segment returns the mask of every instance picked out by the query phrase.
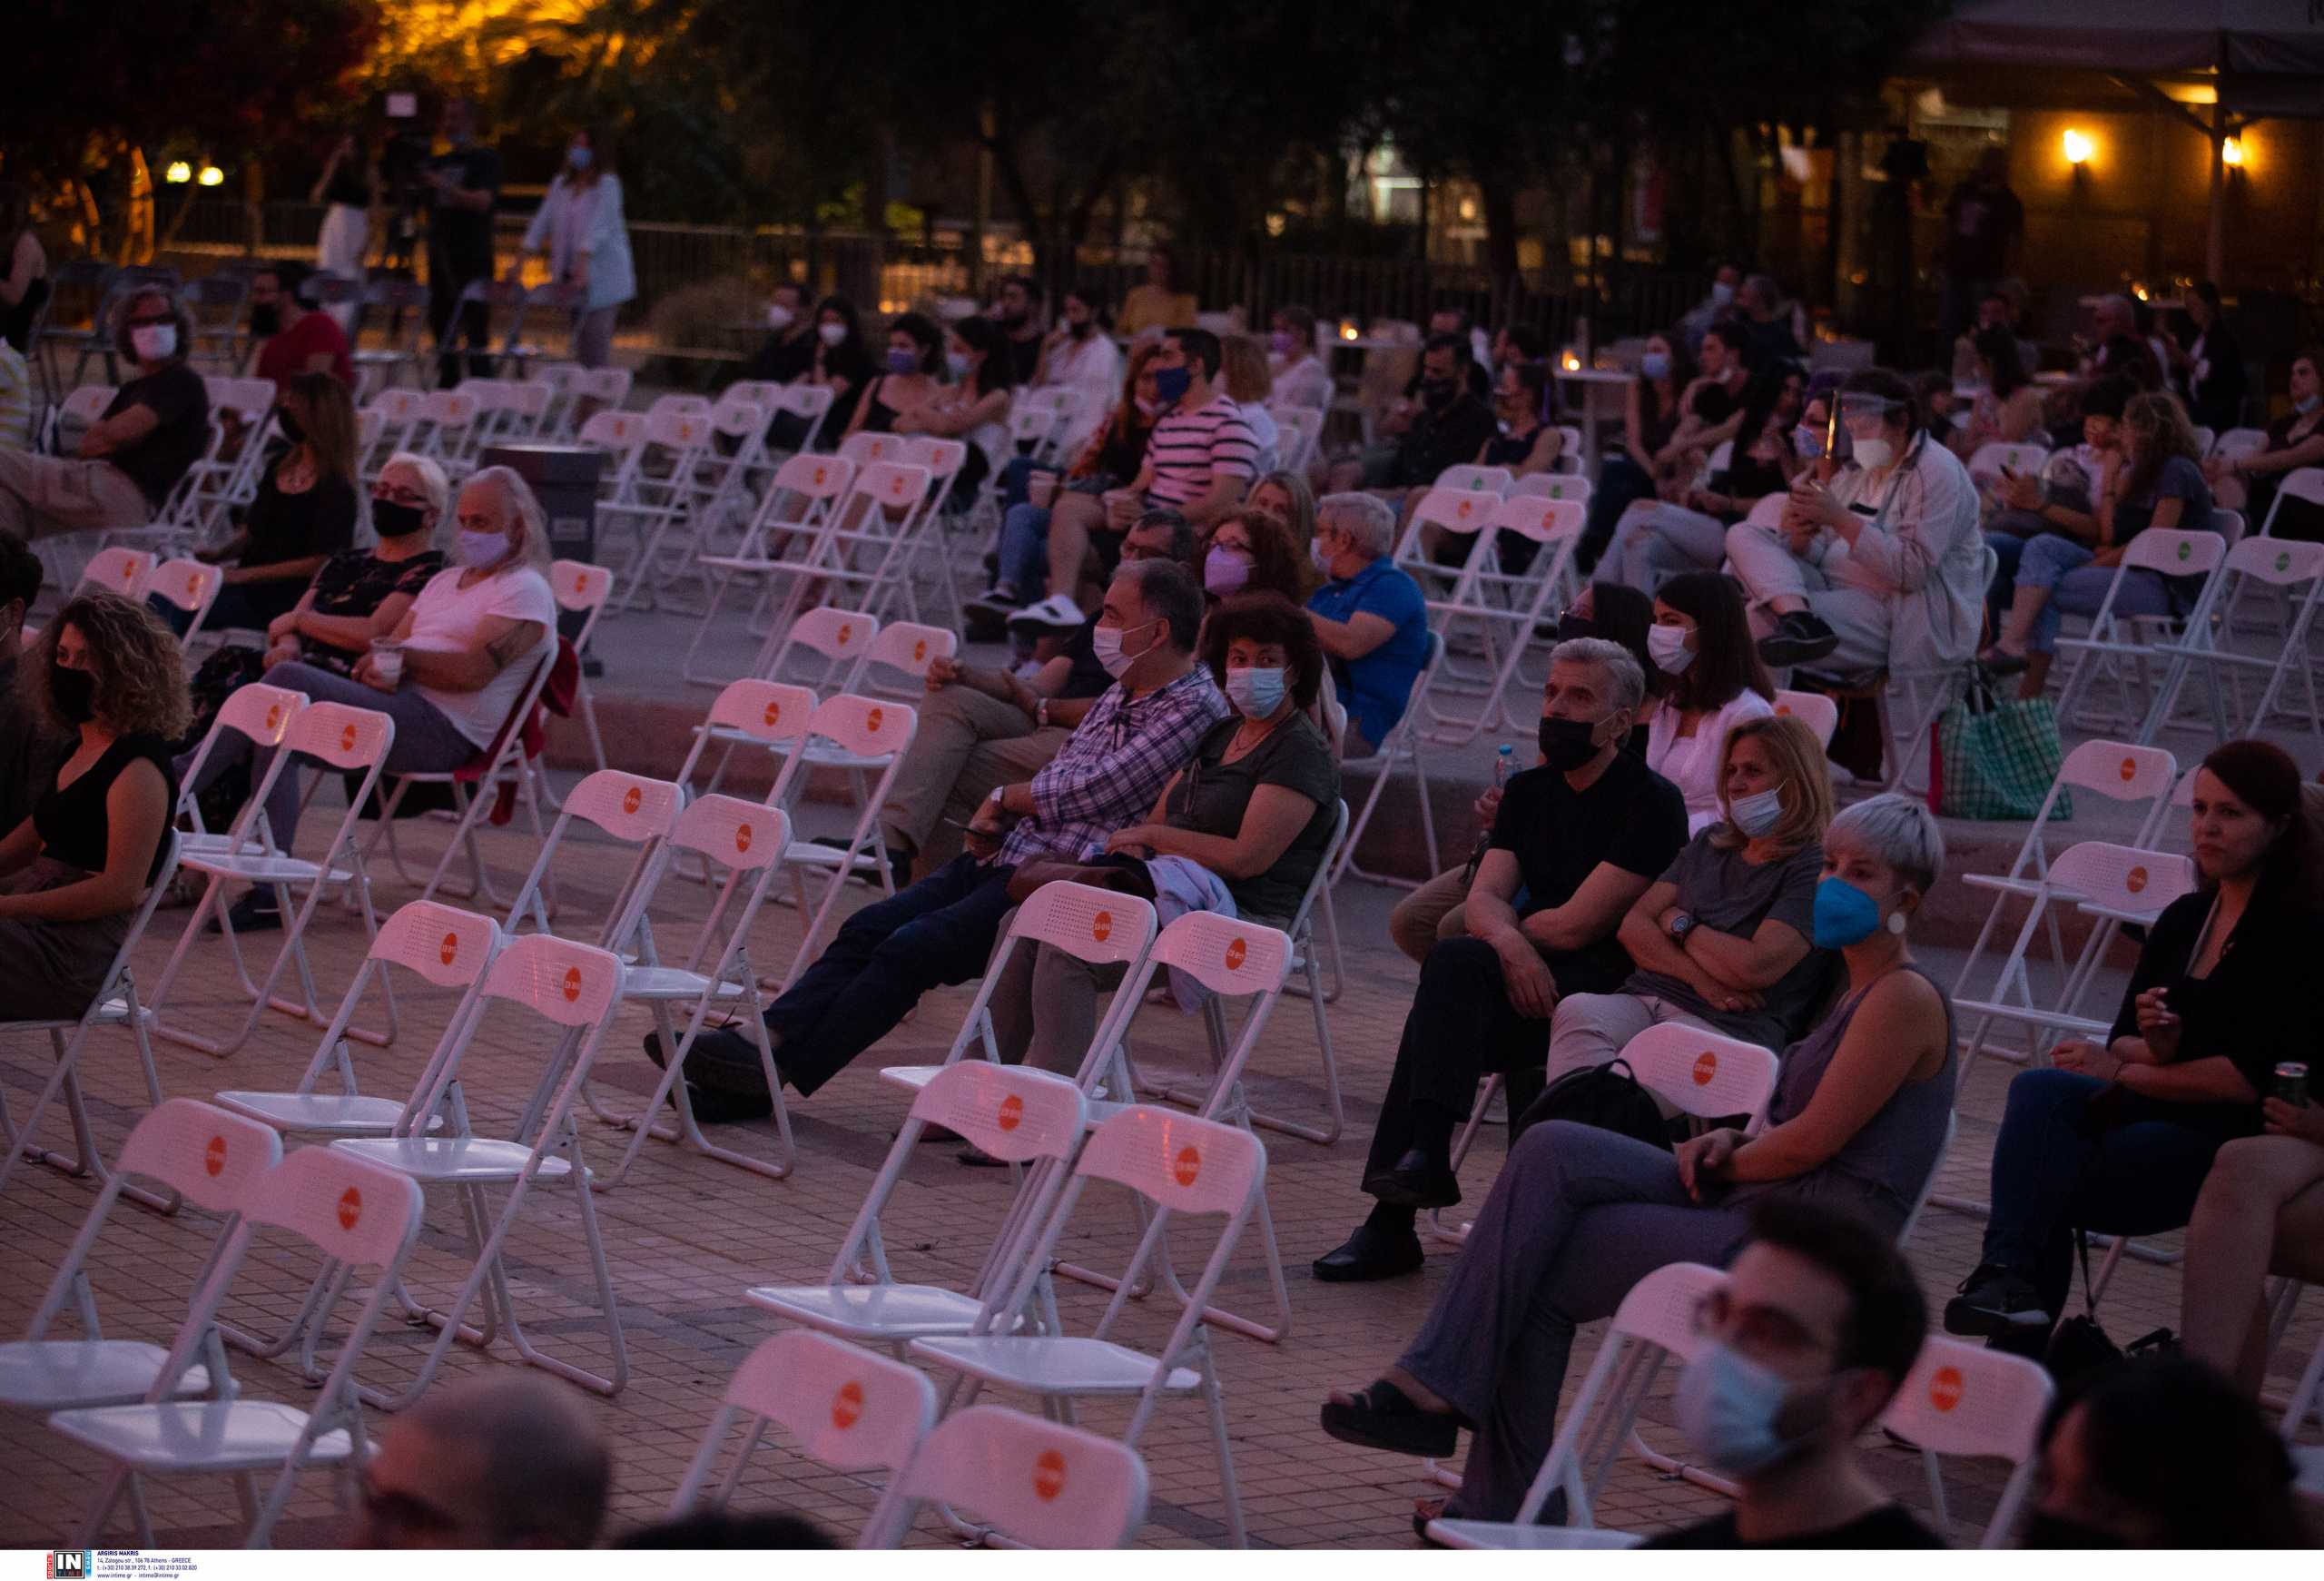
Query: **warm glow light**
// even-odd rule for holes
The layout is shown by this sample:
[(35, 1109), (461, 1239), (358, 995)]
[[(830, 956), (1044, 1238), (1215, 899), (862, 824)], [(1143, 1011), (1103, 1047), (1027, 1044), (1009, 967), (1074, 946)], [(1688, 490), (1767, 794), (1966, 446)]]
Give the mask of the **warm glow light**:
[(2221, 156), (2222, 163), (2229, 167), (2240, 167), (2244, 163), (2244, 149), (2240, 138), (2229, 137), (2223, 141)]
[(1561, 366), (1565, 371), (1575, 372), (1581, 370), (1581, 364), (1578, 356), (1572, 350), (1567, 350), (1561, 354)]
[(221, 168), (214, 165), (205, 165), (200, 173), (198, 179), (201, 185), (207, 187), (215, 187), (221, 185), (224, 179), (224, 173)]
[(1357, 326), (1353, 321), (1344, 321), (1339, 327), (1339, 336), (1344, 341), (1352, 342), (1360, 339), (1360, 332)]
[(2090, 137), (2080, 130), (2068, 128), (2063, 134), (2062, 143), (2063, 155), (2068, 163), (2078, 168), (2088, 163), (2093, 156), (2093, 145)]
[(164, 171), (164, 179), (167, 183), (181, 184), (190, 182), (192, 176), (192, 167), (186, 161), (177, 161), (169, 164)]

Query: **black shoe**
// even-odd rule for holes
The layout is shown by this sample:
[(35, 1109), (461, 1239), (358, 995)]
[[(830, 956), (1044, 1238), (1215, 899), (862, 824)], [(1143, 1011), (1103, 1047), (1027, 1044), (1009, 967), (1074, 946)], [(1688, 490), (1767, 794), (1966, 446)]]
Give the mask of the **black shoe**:
[[(756, 1043), (751, 1038), (728, 1027), (703, 1030), (687, 1051), (684, 1080), (698, 1119), (709, 1123), (770, 1117), (773, 1111), (773, 1098), (764, 1090), (764, 1077)], [(642, 1039), (643, 1051), (657, 1068), (667, 1069), (667, 1057), (658, 1033), (647, 1033)]]
[(980, 597), (968, 600), (963, 608), (998, 616), (1003, 618), (1023, 607), (1027, 601), (1011, 587), (996, 586)]
[(1425, 1259), (1417, 1233), (1410, 1229), (1398, 1233), (1366, 1224), (1359, 1227), (1342, 1246), (1315, 1260), (1312, 1268), (1315, 1278), (1322, 1282), (1366, 1282), (1397, 1277), (1418, 1270)]
[[(909, 886), (912, 857), (891, 847), (880, 846), (876, 849), (889, 865), (891, 877), (894, 889), (899, 892)], [(812, 836), (809, 843), (843, 852), (849, 845), (848, 840), (833, 836)]]
[(1424, 1411), (1395, 1385), (1382, 1378), (1348, 1401), (1326, 1401), (1319, 1410), (1320, 1426), (1334, 1439), (1360, 1447), (1419, 1457), (1444, 1458), (1456, 1449), (1461, 1419), (1449, 1411)]
[(2032, 1282), (2014, 1271), (1994, 1265), (1981, 1265), (1961, 1282), (1958, 1294), (1947, 1303), (1943, 1318), (1946, 1332), (1963, 1337), (1991, 1337), (2034, 1328), (2045, 1329), (2052, 1324), (2051, 1315), (2043, 1308)]
[(2016, 676), (2024, 673), (2030, 667), (2030, 658), (2024, 655), (2013, 654), (1994, 647), (1979, 656), (1978, 664), (1989, 677), (2000, 678)]
[(1816, 661), (1827, 656), (1838, 647), (1838, 636), (1827, 623), (1808, 611), (1794, 611), (1779, 618), (1775, 631), (1758, 644), (1762, 660), (1773, 668), (1787, 668)]
[[(230, 909), (228, 919), (236, 934), (241, 934), (280, 930), (283, 925), (281, 914), (271, 890), (253, 889)], [(205, 927), (208, 934), (216, 934), (222, 931), (219, 919), (213, 916)]]
[(1400, 1158), (1393, 1169), (1367, 1175), (1361, 1185), (1364, 1191), (1385, 1205), (1417, 1210), (1439, 1209), (1458, 1204), (1462, 1197), (1454, 1173), (1421, 1149), (1412, 1149)]

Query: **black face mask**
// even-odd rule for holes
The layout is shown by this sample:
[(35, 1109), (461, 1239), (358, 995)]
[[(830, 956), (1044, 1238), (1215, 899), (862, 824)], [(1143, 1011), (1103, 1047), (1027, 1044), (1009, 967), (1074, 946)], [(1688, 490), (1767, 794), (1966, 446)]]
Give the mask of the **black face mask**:
[(1597, 622), (1590, 617), (1567, 612), (1560, 616), (1556, 627), (1557, 640), (1561, 642), (1600, 637), (1600, 632)]
[(1420, 387), (1420, 392), (1425, 404), (1433, 408), (1441, 408), (1447, 405), (1453, 400), (1457, 385), (1453, 380), (1429, 379), (1423, 381)]
[(275, 414), (277, 423), (283, 436), (294, 445), (303, 442), (307, 436), (303, 424), (288, 408), (277, 408)]
[(1586, 765), (1599, 754), (1600, 746), (1592, 740), (1595, 722), (1543, 717), (1540, 722), (1538, 737), (1541, 753), (1547, 766), (1561, 772), (1571, 772)]
[(2037, 1509), (2027, 1518), (2020, 1543), (2021, 1548), (2076, 1550), (2124, 1548), (2129, 1545), (2119, 1534), (2063, 1517), (2055, 1516)]
[(52, 663), (48, 678), (50, 700), (58, 716), (66, 723), (75, 726), (88, 723), (94, 716), (94, 698), (95, 677), (92, 672), (83, 669), (69, 668)]
[(423, 508), (389, 500), (375, 499), (372, 504), (372, 519), (375, 529), (383, 538), (400, 539), (427, 529), (428, 522), (428, 513)]
[(261, 305), (253, 305), (251, 310), (251, 331), (253, 335), (261, 338), (271, 337), (279, 332), (281, 326), (281, 308), (279, 302)]
[(1068, 328), (1071, 337), (1076, 340), (1087, 340), (1096, 328), (1095, 320), (1086, 320), (1077, 322), (1068, 321)]

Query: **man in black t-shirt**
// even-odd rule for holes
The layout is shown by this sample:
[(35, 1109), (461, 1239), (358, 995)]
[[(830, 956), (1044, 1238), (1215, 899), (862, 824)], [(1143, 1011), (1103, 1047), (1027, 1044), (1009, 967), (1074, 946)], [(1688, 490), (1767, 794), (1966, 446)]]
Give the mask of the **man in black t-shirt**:
[(473, 142), (474, 111), (468, 100), (455, 98), (445, 103), (438, 129), (450, 149), (422, 163), (419, 175), (428, 200), (429, 324), (440, 349), (438, 387), (457, 386), (462, 373), (449, 331), (456, 307), (460, 314), (460, 336), (469, 347), (467, 372), (477, 377), (491, 376), (489, 306), (478, 301), (459, 308), (458, 297), (471, 282), (494, 278), (494, 212), (502, 179), (501, 161), (496, 151)]
[(80, 440), (76, 459), (0, 449), (0, 531), (22, 539), (66, 531), (131, 529), (148, 525), (157, 518), (173, 489), (207, 448), (211, 430), (206, 387), (184, 361), (193, 331), (191, 317), (172, 291), (150, 288), (127, 300), (113, 327), (115, 351), (135, 371), (119, 389), (104, 415)]
[(1559, 643), (1544, 689), (1539, 739), (1544, 765), (1510, 780), (1466, 903), (1467, 936), (1440, 942), (1426, 957), (1367, 1161), (1362, 1189), (1377, 1200), (1371, 1215), (1342, 1246), (1315, 1261), (1316, 1278), (1333, 1283), (1382, 1279), (1418, 1269), (1423, 1256), (1413, 1222), (1418, 1210), (1452, 1205), (1462, 1199), (1450, 1159), (1452, 1133), (1472, 1107), (1480, 1078), (1496, 1071), (1507, 1079), (1510, 1114), (1519, 1116), (1541, 1091), (1552, 1014), (1561, 994), (1611, 993), (1632, 968), (1616, 934), (1622, 918), (1687, 842), (1687, 815), (1681, 793), (1623, 749), (1646, 692), (1642, 669), (1624, 647), (1600, 638)]
[(1498, 433), (1498, 423), (1488, 405), (1477, 396), (1466, 375), (1476, 367), (1466, 342), (1450, 334), (1432, 337), (1423, 349), (1418, 386), (1419, 405), (1400, 444), (1386, 482), (1390, 491), (1429, 487), (1446, 468), (1475, 461), (1485, 442)]

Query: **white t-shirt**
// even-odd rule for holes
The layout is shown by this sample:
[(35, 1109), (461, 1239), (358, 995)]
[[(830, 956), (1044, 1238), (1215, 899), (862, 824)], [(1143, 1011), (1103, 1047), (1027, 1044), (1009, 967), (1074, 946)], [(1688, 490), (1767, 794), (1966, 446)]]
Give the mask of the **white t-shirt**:
[[(530, 566), (517, 566), (462, 588), (463, 569), (453, 567), (430, 578), (412, 605), (409, 648), (448, 653), (477, 648), (477, 632), (488, 618), (498, 617), (541, 623), (547, 634), (542, 640), (555, 644), (556, 607), (548, 581)], [(485, 687), (476, 691), (449, 691), (419, 686), (419, 694), (449, 720), (460, 734), (480, 748), (490, 746), (533, 672), (541, 651), (537, 646), (503, 668)]]
[(1311, 354), (1275, 370), (1270, 404), (1309, 408), (1319, 411), (1328, 409), (1335, 389), (1331, 372), (1317, 357)]
[(1254, 465), (1257, 475), (1263, 476), (1276, 469), (1279, 464), (1279, 432), (1275, 421), (1264, 404), (1256, 402), (1236, 402), (1237, 409), (1251, 430), (1256, 449)]
[(1085, 341), (1068, 338), (1049, 357), (1047, 384), (1073, 390), (1080, 396), (1080, 410), (1065, 431), (1057, 453), (1068, 460), (1075, 458), (1119, 399), (1123, 365), (1120, 352), (1108, 335), (1093, 331)]
[(1725, 736), (1738, 723), (1772, 713), (1772, 704), (1747, 687), (1720, 710), (1699, 719), (1693, 736), (1679, 736), (1679, 709), (1667, 703), (1658, 708), (1649, 721), (1646, 757), (1648, 766), (1678, 787), (1686, 800), (1690, 837), (1720, 817), (1718, 784)]

